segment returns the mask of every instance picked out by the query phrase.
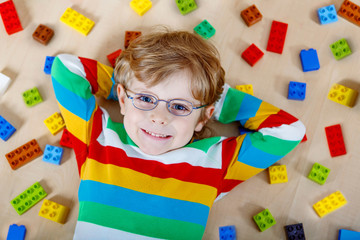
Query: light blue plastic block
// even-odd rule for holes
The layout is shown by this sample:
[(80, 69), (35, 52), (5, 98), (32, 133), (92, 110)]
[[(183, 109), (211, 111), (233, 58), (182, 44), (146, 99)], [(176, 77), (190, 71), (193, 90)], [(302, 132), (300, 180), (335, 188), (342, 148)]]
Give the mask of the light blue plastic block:
[(334, 5), (328, 5), (330, 6), (323, 7), (318, 9), (318, 14), (319, 20), (321, 24), (327, 24), (332, 23), (338, 21), (336, 9)]
[(63, 153), (63, 149), (60, 147), (58, 147), (50, 145), (47, 144), (45, 148), (44, 154), (43, 157), (43, 161), (58, 165), (60, 165)]

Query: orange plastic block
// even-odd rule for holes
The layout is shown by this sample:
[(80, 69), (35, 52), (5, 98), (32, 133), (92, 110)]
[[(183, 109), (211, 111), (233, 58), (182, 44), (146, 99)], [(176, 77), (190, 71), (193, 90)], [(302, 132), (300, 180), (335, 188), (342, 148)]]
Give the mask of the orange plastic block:
[(345, 0), (338, 11), (338, 15), (355, 24), (358, 26), (360, 26), (360, 6), (359, 6), (352, 2), (347, 0)]
[(313, 207), (316, 212), (321, 218), (330, 213), (340, 208), (346, 204), (348, 202), (347, 201), (340, 191), (337, 191), (321, 200), (313, 205)]
[(43, 153), (36, 140), (34, 139), (10, 152), (5, 155), (12, 169), (15, 170), (20, 167), (34, 159), (42, 155)]
[(286, 166), (284, 165), (280, 165), (276, 166), (270, 166), (269, 169), (269, 174), (270, 182), (271, 184), (280, 183), (288, 182), (287, 172), (286, 170)]
[(254, 95), (253, 91), (253, 87), (252, 84), (247, 84), (249, 85), (237, 85), (235, 88), (240, 91), (253, 95)]
[(81, 14), (74, 10), (70, 8), (67, 8), (63, 15), (61, 16), (60, 21), (73, 28), (86, 36), (91, 30), (95, 24), (94, 21), (93, 21)]
[(49, 117), (48, 118), (44, 120), (45, 125), (46, 125), (50, 132), (54, 135), (60, 131), (65, 127), (65, 123), (62, 117), (59, 113), (55, 113)]
[(141, 32), (139, 31), (126, 31), (125, 34), (125, 43), (124, 41), (125, 50), (130, 44), (130, 42), (140, 36), (141, 36)]
[(249, 27), (260, 21), (262, 19), (262, 15), (255, 5), (253, 5), (245, 9), (241, 12), (241, 16), (247, 25)]
[(65, 222), (70, 209), (69, 208), (52, 201), (45, 199), (42, 205), (38, 215), (45, 218), (53, 221), (59, 223), (64, 224)]
[(358, 94), (358, 92), (357, 91), (350, 88), (348, 88), (339, 84), (334, 84), (330, 90), (327, 98), (333, 101), (349, 107), (353, 107), (355, 104)]
[(50, 41), (54, 34), (54, 31), (50, 28), (44, 25), (40, 24), (32, 35), (34, 39), (45, 45), (47, 45), (49, 41)]
[(137, 13), (141, 16), (145, 14), (152, 6), (152, 2), (149, 0), (132, 0), (130, 3), (130, 7)]

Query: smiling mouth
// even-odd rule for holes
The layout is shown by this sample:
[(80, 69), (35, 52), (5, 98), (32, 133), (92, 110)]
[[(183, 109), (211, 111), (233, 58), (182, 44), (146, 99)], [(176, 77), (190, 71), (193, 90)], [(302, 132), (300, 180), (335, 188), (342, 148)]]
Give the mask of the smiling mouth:
[(156, 133), (154, 133), (144, 129), (142, 129), (144, 132), (154, 137), (161, 138), (168, 138), (172, 136), (169, 135), (162, 134)]

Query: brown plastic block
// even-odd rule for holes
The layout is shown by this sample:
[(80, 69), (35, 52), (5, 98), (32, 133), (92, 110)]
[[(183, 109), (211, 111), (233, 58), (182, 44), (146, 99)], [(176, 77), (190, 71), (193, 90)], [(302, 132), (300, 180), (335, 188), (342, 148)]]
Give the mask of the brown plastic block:
[(345, 0), (338, 11), (338, 15), (355, 24), (358, 26), (360, 26), (360, 6), (359, 6), (352, 2), (347, 0)]
[(50, 41), (54, 34), (54, 31), (50, 28), (44, 25), (40, 24), (32, 35), (34, 39), (41, 43), (45, 45)]
[(255, 5), (253, 5), (245, 9), (241, 12), (241, 16), (245, 22), (248, 26), (249, 27), (260, 21), (262, 19), (262, 15)]
[(124, 42), (125, 49), (129, 46), (130, 42), (140, 36), (141, 36), (141, 32), (137, 31), (126, 31), (125, 34), (125, 44)]
[(10, 152), (6, 154), (5, 155), (12, 169), (15, 170), (20, 167), (34, 159), (42, 155), (43, 153), (35, 139), (34, 139)]

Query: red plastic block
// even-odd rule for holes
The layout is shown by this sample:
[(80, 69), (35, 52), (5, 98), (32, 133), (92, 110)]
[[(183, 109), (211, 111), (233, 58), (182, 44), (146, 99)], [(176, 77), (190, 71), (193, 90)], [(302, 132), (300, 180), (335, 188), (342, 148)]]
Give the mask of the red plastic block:
[(113, 67), (115, 67), (116, 60), (119, 55), (121, 54), (122, 50), (120, 49), (108, 55), (107, 56), (108, 59), (112, 66)]
[(71, 135), (69, 131), (65, 128), (63, 131), (62, 137), (61, 137), (60, 141), (60, 145), (66, 147), (72, 148), (73, 145), (71, 139)]
[(34, 159), (42, 155), (42, 153), (43, 153), (35, 139), (34, 139), (10, 152), (5, 155), (12, 169), (15, 170), (20, 167)]
[(262, 15), (255, 5), (253, 5), (245, 9), (241, 12), (241, 16), (247, 25), (249, 27), (260, 21), (262, 19)]
[(334, 157), (346, 154), (346, 150), (345, 145), (343, 138), (342, 132), (340, 124), (338, 124), (336, 125), (330, 126), (325, 128), (326, 135), (330, 152), (331, 156)]
[(129, 46), (130, 42), (140, 36), (141, 36), (141, 32), (137, 31), (126, 31), (125, 34), (125, 41), (124, 43), (125, 49)]
[(50, 41), (54, 34), (54, 31), (50, 28), (44, 25), (40, 24), (32, 35), (34, 39), (45, 45)]
[(10, 35), (12, 34), (20, 31), (23, 30), (21, 23), (18, 17), (18, 15), (16, 9), (12, 0), (10, 0), (0, 4), (0, 11), (3, 22), (7, 33)]
[(268, 41), (267, 48), (266, 50), (269, 51), (281, 54), (283, 50), (284, 45), (287, 31), (288, 25), (288, 24), (276, 21), (273, 21), (272, 24)]
[(264, 54), (255, 44), (251, 44), (242, 54), (241, 56), (249, 65), (254, 66), (254, 65)]
[(355, 24), (358, 26), (360, 26), (360, 6), (359, 6), (352, 2), (347, 0), (345, 0), (338, 11), (338, 15)]

